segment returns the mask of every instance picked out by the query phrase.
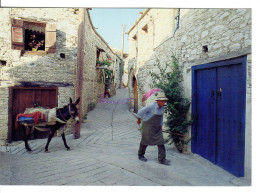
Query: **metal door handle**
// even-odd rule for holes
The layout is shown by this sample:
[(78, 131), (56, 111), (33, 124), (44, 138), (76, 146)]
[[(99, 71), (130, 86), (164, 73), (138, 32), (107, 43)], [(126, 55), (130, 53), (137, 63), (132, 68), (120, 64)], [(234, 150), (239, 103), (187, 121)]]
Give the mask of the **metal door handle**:
[(217, 95), (220, 96), (222, 95), (222, 88), (221, 88), (217, 91)]
[(211, 97), (214, 97), (215, 93), (213, 89), (211, 92)]

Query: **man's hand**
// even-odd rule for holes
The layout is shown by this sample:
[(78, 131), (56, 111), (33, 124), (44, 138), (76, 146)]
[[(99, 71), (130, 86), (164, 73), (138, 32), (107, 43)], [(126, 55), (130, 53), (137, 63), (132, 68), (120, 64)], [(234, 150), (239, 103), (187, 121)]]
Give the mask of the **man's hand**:
[(140, 124), (141, 123), (141, 119), (139, 118), (138, 117), (137, 124)]

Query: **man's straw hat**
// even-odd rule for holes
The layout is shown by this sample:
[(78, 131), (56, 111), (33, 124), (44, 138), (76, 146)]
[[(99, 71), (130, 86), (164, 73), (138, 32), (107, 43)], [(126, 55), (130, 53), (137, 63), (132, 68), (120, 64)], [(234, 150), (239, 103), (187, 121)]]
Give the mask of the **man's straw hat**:
[(163, 101), (167, 101), (168, 99), (167, 97), (166, 99), (165, 93), (161, 92), (159, 93), (158, 94), (156, 100), (156, 101), (160, 100)]

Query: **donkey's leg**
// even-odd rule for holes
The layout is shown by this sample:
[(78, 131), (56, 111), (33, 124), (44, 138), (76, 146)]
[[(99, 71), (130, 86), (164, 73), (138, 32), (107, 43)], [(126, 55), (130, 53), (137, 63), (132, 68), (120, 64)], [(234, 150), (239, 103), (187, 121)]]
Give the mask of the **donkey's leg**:
[(25, 130), (25, 138), (24, 136), (25, 147), (28, 151), (32, 151), (28, 143), (29, 138), (31, 133), (31, 130), (32, 128), (28, 126), (23, 126)]
[(51, 140), (55, 133), (55, 131), (51, 129), (50, 132), (47, 143), (45, 147), (45, 152), (48, 152), (48, 147)]
[(70, 150), (70, 147), (67, 145), (65, 135), (64, 133), (61, 134), (65, 147), (68, 149), (66, 150)]

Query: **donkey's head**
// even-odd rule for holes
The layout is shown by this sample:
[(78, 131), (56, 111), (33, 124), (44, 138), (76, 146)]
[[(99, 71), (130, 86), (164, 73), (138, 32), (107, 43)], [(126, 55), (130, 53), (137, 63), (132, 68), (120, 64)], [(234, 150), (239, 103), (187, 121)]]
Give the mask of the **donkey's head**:
[(80, 100), (80, 98), (77, 99), (75, 103), (73, 103), (71, 98), (70, 97), (70, 102), (68, 106), (69, 106), (69, 112), (71, 116), (76, 122), (77, 123), (79, 123), (80, 120), (78, 114), (78, 108), (76, 107)]

